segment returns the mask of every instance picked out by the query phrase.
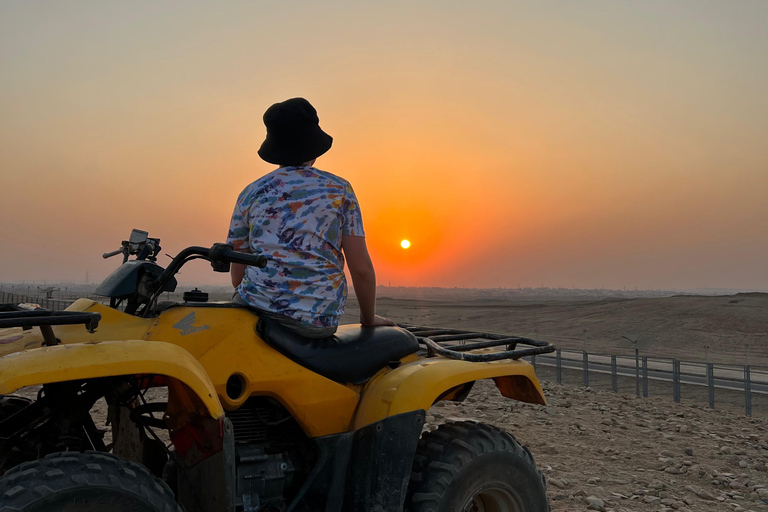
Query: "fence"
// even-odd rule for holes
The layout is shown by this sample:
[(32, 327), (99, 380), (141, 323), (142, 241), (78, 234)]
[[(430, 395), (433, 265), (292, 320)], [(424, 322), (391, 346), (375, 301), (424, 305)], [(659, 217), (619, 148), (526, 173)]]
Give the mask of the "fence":
[[(734, 392), (743, 395), (743, 410), (746, 416), (752, 416), (754, 399), (760, 399), (768, 407), (768, 367), (696, 362), (645, 356), (638, 358), (573, 350), (558, 349), (553, 355), (542, 355), (526, 358), (539, 370), (547, 367), (554, 370), (554, 378), (560, 385), (564, 383), (564, 371), (571, 374), (568, 384), (579, 384), (587, 387), (597, 377), (614, 392), (619, 392), (619, 380), (623, 381), (623, 392), (633, 392), (639, 397), (649, 397), (649, 384), (662, 383), (663, 394), (671, 395), (674, 401), (680, 403), (683, 399), (683, 387), (687, 388), (687, 397), (697, 400), (706, 400), (710, 409), (715, 409), (716, 394), (728, 395), (724, 403), (732, 407)], [(573, 378), (575, 373), (580, 373), (580, 379)], [(634, 390), (630, 390), (629, 384), (634, 384)]]
[(69, 299), (55, 298), (47, 298), (23, 294), (19, 294), (0, 290), (0, 304), (13, 303), (26, 303), (37, 304), (44, 308), (59, 311), (66, 309), (74, 301)]

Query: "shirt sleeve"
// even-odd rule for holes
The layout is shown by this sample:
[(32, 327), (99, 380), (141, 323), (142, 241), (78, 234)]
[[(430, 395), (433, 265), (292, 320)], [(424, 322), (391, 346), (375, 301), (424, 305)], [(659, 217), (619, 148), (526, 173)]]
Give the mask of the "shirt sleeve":
[(345, 197), (342, 208), (343, 219), (342, 234), (346, 236), (365, 236), (361, 212), (359, 204), (353, 189), (348, 182), (345, 187)]
[(241, 194), (238, 198), (231, 220), (226, 243), (233, 245), (234, 249), (238, 251), (247, 252), (251, 251), (249, 240), (249, 222), (247, 210), (243, 208), (242, 201), (244, 194)]

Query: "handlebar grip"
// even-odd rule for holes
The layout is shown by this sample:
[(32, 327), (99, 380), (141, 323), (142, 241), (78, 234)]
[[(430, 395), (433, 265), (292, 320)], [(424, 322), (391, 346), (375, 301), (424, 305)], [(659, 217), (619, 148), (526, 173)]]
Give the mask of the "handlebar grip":
[(117, 255), (123, 253), (123, 249), (122, 248), (108, 253), (103, 253), (102, 257), (105, 259), (107, 259), (109, 258)]
[(235, 251), (231, 245), (225, 244), (214, 244), (209, 253), (212, 263), (217, 260), (222, 262), (235, 263), (262, 268), (266, 267), (268, 263), (268, 258), (261, 254), (255, 254), (239, 252)]
[(242, 253), (240, 252), (232, 251), (224, 256), (232, 263), (238, 263), (259, 268), (265, 268), (268, 263), (268, 259), (266, 256), (259, 254)]

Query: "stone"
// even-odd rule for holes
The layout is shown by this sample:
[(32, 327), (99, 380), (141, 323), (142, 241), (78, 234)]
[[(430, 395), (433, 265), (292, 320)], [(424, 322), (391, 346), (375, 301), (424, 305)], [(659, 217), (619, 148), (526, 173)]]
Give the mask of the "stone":
[(589, 496), (584, 499), (587, 504), (587, 509), (590, 510), (605, 511), (605, 504), (603, 500), (595, 496)]
[(560, 489), (562, 489), (566, 487), (566, 483), (561, 480), (553, 478), (550, 478), (548, 481), (549, 485), (551, 485)]

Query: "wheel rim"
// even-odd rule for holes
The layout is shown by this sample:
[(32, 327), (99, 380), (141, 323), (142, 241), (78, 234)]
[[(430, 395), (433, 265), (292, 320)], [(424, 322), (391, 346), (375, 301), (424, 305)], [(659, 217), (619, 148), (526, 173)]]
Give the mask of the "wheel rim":
[(523, 508), (519, 499), (512, 493), (508, 490), (501, 487), (493, 486), (489, 486), (476, 491), (474, 495), (468, 500), (462, 509), (462, 512), (523, 512)]

